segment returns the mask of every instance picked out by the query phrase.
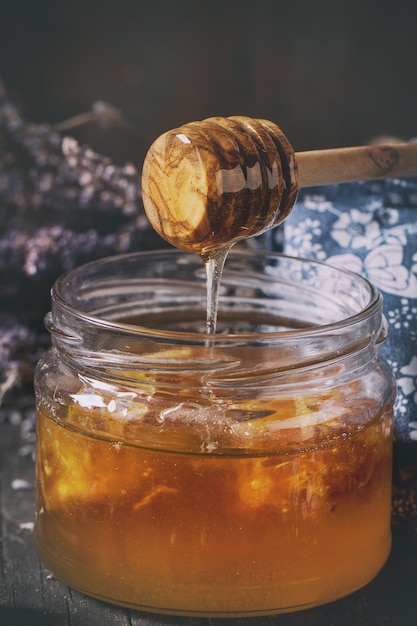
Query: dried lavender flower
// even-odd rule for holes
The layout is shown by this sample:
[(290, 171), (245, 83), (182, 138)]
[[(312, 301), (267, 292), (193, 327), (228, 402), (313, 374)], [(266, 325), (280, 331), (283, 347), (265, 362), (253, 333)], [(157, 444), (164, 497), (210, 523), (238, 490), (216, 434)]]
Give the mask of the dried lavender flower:
[(49, 295), (52, 284), (61, 273), (85, 262), (112, 254), (159, 247), (166, 245), (151, 228), (143, 211), (140, 184), (140, 174), (134, 164), (116, 165), (109, 157), (98, 153), (59, 131), (68, 131), (72, 125), (93, 119), (102, 129), (112, 125), (127, 126), (120, 111), (108, 103), (97, 101), (88, 114), (82, 114), (54, 128), (48, 124), (34, 124), (23, 119), (15, 103), (9, 99), (4, 88), (0, 83), (0, 312), (0, 403), (16, 389), (31, 381), (34, 366), (41, 353), (49, 343), (49, 338), (43, 328), (43, 318), (50, 305)]

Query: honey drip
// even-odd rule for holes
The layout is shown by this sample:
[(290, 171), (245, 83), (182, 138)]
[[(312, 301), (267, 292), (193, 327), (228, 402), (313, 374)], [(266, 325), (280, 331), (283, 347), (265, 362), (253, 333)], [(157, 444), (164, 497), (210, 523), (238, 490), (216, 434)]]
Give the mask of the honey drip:
[(219, 292), (222, 274), (224, 266), (230, 247), (219, 249), (201, 257), (205, 264), (207, 293), (207, 303), (206, 324), (207, 334), (213, 334), (216, 332), (219, 297)]

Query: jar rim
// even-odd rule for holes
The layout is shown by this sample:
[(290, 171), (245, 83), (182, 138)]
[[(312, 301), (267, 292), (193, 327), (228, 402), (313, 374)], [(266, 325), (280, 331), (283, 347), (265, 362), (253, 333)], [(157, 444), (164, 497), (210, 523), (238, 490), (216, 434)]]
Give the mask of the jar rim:
[[(113, 264), (136, 260), (140, 270), (140, 261), (163, 256), (172, 259), (181, 257), (200, 260), (197, 255), (175, 249), (168, 248), (127, 253), (104, 257), (78, 266), (61, 275), (55, 282), (51, 290), (53, 304), (70, 317), (102, 331), (123, 332), (133, 336), (145, 337), (152, 339), (176, 340), (182, 343), (187, 340), (196, 345), (214, 345), (226, 342), (231, 345), (248, 341), (296, 340), (298, 338), (312, 338), (316, 335), (333, 334), (361, 324), (367, 321), (382, 309), (382, 296), (378, 288), (362, 275), (348, 269), (336, 267), (324, 262), (302, 257), (297, 257), (274, 252), (233, 249), (229, 252), (228, 259), (279, 259), (323, 269), (342, 276), (349, 277), (360, 285), (368, 294), (368, 301), (356, 312), (340, 319), (323, 324), (293, 329), (267, 331), (222, 333), (209, 334), (190, 330), (174, 330), (124, 322), (119, 320), (115, 321), (81, 310), (69, 301), (68, 295), (73, 285), (89, 272), (100, 268), (103, 272)], [(48, 328), (54, 332), (53, 324), (46, 322)], [(204, 269), (202, 261), (200, 266)]]

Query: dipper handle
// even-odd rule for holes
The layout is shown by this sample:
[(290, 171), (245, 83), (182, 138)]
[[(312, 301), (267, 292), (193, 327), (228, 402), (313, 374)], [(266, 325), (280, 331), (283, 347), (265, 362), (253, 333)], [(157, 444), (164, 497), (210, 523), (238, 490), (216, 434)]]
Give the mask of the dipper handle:
[(298, 171), (298, 184), (300, 188), (328, 184), (387, 178), (388, 177), (402, 177), (417, 176), (417, 143), (401, 143), (397, 144), (390, 144), (340, 148), (300, 152), (295, 154)]

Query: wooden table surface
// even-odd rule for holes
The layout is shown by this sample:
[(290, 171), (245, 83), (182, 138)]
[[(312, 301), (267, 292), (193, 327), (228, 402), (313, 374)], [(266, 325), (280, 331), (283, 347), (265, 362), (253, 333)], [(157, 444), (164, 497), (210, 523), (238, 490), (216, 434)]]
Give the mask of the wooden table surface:
[(120, 608), (89, 598), (71, 589), (54, 578), (41, 563), (36, 553), (32, 535), (34, 516), (34, 482), (33, 435), (26, 419), (21, 419), (17, 413), (9, 412), (9, 417), (0, 420), (0, 626), (156, 626), (234, 626), (240, 625), (265, 626), (417, 626), (417, 537), (408, 529), (394, 529), (392, 553), (386, 565), (377, 577), (363, 589), (348, 597), (322, 607), (294, 613), (268, 617), (237, 619), (208, 619), (153, 615)]

